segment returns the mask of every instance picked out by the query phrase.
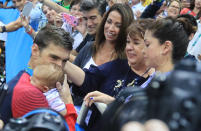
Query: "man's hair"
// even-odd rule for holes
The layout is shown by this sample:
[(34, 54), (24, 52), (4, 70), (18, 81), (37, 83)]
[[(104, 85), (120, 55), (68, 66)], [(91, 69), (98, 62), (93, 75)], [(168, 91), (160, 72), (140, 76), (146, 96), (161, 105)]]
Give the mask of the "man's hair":
[(39, 65), (34, 68), (33, 77), (37, 78), (37, 79), (41, 85), (42, 86), (54, 87), (56, 86), (56, 82), (58, 82), (63, 83), (64, 79), (64, 74), (62, 69), (59, 65), (51, 63), (49, 64)]
[(68, 32), (65, 32), (64, 29), (54, 26), (50, 25), (46, 26), (39, 31), (36, 36), (34, 40), (34, 44), (35, 42), (38, 46), (40, 50), (42, 50), (48, 46), (48, 45), (52, 43), (56, 45), (60, 46), (66, 49), (67, 50), (72, 50), (72, 45), (74, 40), (73, 39)]
[(81, 3), (81, 0), (72, 0), (70, 4), (70, 10), (72, 7), (73, 6)]
[(153, 36), (154, 37), (158, 39), (161, 45), (164, 44), (165, 41), (171, 41), (173, 46), (172, 57), (173, 63), (175, 63), (182, 59), (185, 56), (187, 48), (189, 41), (189, 36), (188, 36), (193, 29), (191, 24), (188, 19), (182, 18), (184, 19), (178, 18), (167, 17), (163, 19), (159, 19), (152, 23), (151, 24), (148, 28), (147, 30), (151, 31), (151, 32)]
[(82, 0), (81, 4), (80, 5), (80, 10), (83, 11), (89, 11), (93, 9), (97, 9), (100, 15), (103, 16), (103, 14), (104, 14), (106, 10), (107, 2), (104, 0)]

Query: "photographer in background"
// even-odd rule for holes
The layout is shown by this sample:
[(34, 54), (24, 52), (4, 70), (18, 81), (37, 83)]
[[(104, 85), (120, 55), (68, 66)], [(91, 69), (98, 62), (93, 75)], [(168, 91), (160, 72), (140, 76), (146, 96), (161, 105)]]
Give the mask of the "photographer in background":
[[(7, 39), (7, 33), (0, 33), (0, 62), (1, 60), (0, 67), (0, 86), (6, 81), (5, 72), (5, 43)], [(0, 20), (0, 26), (3, 25), (4, 25)]]

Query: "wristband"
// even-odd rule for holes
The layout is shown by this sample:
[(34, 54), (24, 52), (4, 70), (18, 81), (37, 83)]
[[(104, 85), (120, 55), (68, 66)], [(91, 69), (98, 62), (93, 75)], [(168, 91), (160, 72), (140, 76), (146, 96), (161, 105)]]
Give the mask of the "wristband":
[(27, 28), (26, 27), (26, 32), (31, 35), (33, 31), (33, 29), (30, 25), (27, 30)]
[(5, 26), (1, 26), (2, 30), (2, 32), (0, 33), (6, 32), (6, 27)]

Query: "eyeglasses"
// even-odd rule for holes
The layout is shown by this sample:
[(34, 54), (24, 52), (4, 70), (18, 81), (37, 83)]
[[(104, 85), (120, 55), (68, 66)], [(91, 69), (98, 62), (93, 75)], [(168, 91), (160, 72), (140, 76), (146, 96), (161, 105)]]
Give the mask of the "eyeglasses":
[(169, 9), (170, 7), (175, 9), (179, 9), (181, 8), (173, 5), (171, 5), (170, 4)]

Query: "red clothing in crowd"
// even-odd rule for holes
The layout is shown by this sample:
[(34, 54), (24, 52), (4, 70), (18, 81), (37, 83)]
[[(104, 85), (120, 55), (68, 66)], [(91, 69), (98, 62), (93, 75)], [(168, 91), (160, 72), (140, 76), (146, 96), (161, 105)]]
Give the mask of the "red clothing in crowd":
[[(24, 115), (29, 112), (38, 108), (49, 107), (48, 103), (45, 96), (44, 96), (42, 91), (41, 91), (30, 83), (30, 75), (26, 72), (22, 74), (22, 75), (14, 89), (13, 93), (12, 102), (12, 109), (13, 117), (15, 118), (20, 117)], [(73, 104), (66, 104), (67, 113), (66, 116), (64, 116), (67, 123), (70, 131), (75, 131), (75, 125), (77, 117), (77, 113), (76, 112)]]
[(190, 10), (191, 9), (185, 8), (181, 10), (180, 14), (188, 14), (194, 16), (195, 18), (197, 14)]

